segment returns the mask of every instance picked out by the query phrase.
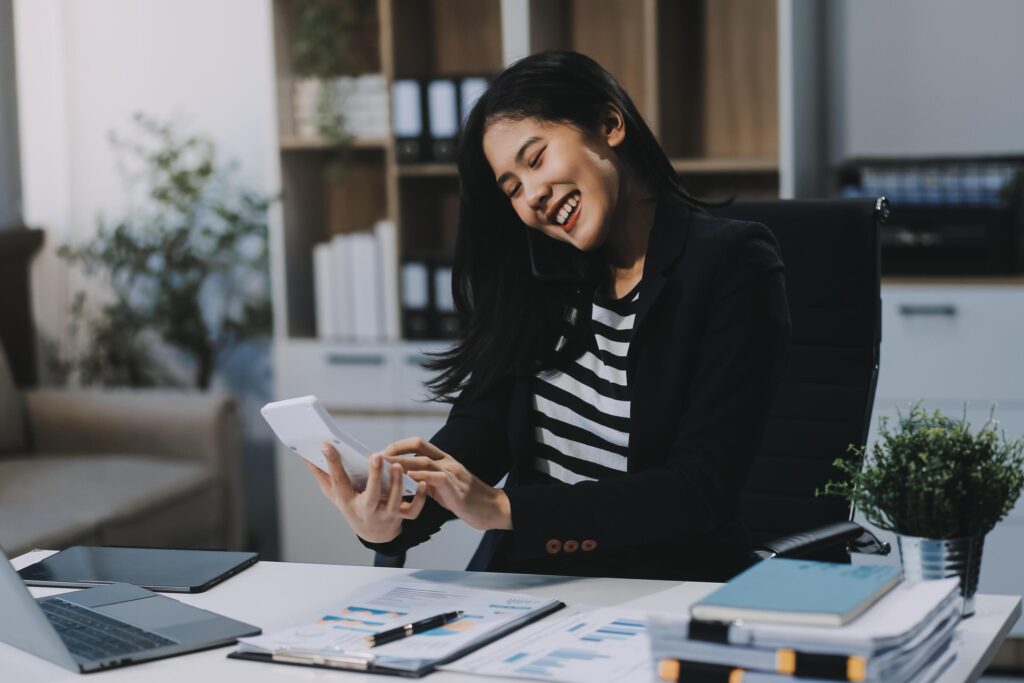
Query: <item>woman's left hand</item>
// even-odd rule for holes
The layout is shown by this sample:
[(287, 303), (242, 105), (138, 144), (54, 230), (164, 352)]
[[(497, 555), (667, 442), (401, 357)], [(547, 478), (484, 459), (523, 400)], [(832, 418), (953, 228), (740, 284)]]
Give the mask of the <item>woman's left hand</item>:
[(509, 500), (504, 491), (490, 486), (475, 476), (458, 461), (423, 438), (412, 437), (392, 443), (381, 452), (388, 462), (400, 464), (408, 475), (413, 479), (427, 484), (427, 494), (472, 527), (483, 530), (512, 528)]

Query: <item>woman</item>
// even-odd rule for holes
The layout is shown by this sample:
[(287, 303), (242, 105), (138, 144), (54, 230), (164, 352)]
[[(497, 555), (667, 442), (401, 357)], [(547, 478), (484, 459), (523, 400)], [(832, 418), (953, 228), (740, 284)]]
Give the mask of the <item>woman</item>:
[[(488, 531), (469, 568), (554, 574), (721, 581), (745, 567), (748, 542), (737, 500), (760, 439), (786, 347), (789, 327), (781, 259), (774, 238), (764, 226), (712, 218), (680, 185), (667, 157), (621, 87), (595, 61), (574, 52), (553, 51), (527, 57), (501, 72), (473, 108), (465, 127), (459, 155), (461, 194), (453, 289), (465, 330), (453, 349), (433, 360), (435, 394), (454, 403), (446, 425), (429, 441), (414, 437), (397, 442), (371, 458), (371, 475), (365, 492), (354, 492), (330, 446), (324, 448), (334, 474), (309, 468), (366, 546), (392, 556), (426, 540), (454, 515), (476, 528)], [(421, 484), (415, 498), (403, 503), (398, 486), (382, 499), (380, 482), (385, 466), (393, 477), (404, 471)], [(508, 472), (504, 488), (493, 487)]]

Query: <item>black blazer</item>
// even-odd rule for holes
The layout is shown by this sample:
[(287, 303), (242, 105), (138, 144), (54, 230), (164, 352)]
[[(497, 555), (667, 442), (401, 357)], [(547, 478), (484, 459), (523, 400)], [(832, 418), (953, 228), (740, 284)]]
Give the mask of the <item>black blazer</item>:
[[(531, 484), (534, 441), (529, 377), (511, 377), (487, 395), (472, 401), (457, 400), (444, 427), (430, 440), (492, 486), (507, 472), (513, 531), (488, 531), (469, 569), (685, 580), (723, 581), (746, 566), (749, 543), (739, 509), (739, 496), (760, 440), (788, 346), (789, 318), (781, 258), (774, 236), (761, 224), (724, 220), (664, 203), (658, 208), (647, 251), (627, 369), (631, 395), (631, 425), (627, 473), (617, 478), (576, 484)], [(402, 533), (390, 543), (365, 545), (392, 556), (427, 539), (453, 516), (430, 499), (418, 519), (404, 522)]]

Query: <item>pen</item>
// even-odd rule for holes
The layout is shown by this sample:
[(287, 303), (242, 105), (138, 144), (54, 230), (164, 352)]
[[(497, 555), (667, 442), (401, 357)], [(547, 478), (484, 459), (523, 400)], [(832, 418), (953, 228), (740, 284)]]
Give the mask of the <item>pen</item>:
[(434, 616), (415, 622), (374, 634), (365, 638), (366, 643), (370, 648), (397, 640), (402, 638), (433, 629), (453, 621), (463, 614), (462, 610), (455, 611)]

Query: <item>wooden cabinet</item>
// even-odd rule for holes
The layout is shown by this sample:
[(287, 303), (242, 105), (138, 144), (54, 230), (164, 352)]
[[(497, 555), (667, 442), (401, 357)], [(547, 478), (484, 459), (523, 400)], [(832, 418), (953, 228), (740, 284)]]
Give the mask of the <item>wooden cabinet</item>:
[[(659, 139), (691, 191), (706, 198), (794, 196), (807, 156), (800, 145), (810, 134), (809, 114), (815, 111), (806, 56), (814, 32), (795, 29), (812, 25), (819, 10), (813, 0), (332, 0), (347, 11), (354, 28), (341, 48), (356, 73), (381, 73), (388, 86), (397, 78), (495, 74), (515, 59), (545, 48), (568, 48), (590, 54), (620, 80)], [(352, 140), (341, 156), (328, 140), (302, 137), (292, 104), (296, 81), (292, 43), (300, 0), (274, 0), (275, 79), (282, 200), (271, 214), (271, 234), (277, 398), (315, 393), (353, 434), (373, 447), (411, 433), (428, 436), (445, 420), (445, 407), (418, 401), (426, 374), (412, 361), (432, 345), (403, 341), (372, 344), (317, 340), (311, 249), (334, 234), (369, 227), (381, 217), (396, 221), (400, 253), (450, 250), (454, 243), (458, 182), (454, 164), (398, 164), (393, 137)], [(277, 454), (283, 559), (295, 561), (368, 562), (370, 557), (345, 528), (290, 451)], [(410, 561), (464, 567), (466, 549), (445, 550), (442, 544), (410, 554)], [(445, 531), (454, 545), (471, 543), (478, 534)]]

